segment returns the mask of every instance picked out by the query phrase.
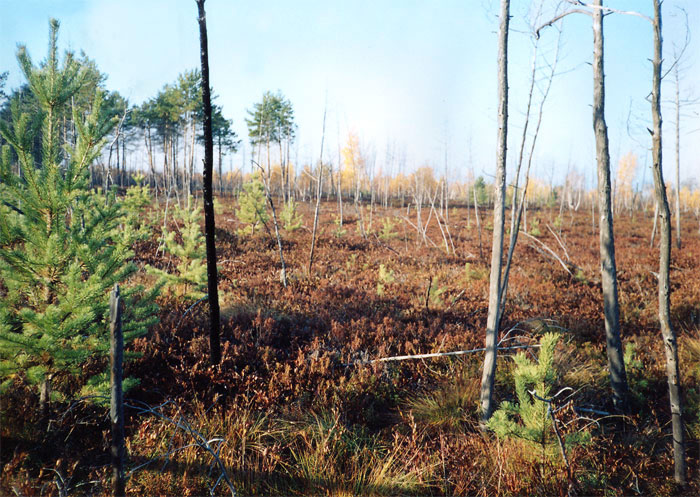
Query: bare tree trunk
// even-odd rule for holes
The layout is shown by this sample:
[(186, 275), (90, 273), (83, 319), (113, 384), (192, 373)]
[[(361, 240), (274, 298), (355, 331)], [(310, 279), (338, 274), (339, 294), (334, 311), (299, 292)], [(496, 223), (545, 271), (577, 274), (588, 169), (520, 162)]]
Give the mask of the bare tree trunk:
[(217, 262), (215, 240), (215, 217), (212, 186), (213, 155), (212, 114), (209, 76), (208, 47), (206, 17), (204, 6), (205, 0), (197, 0), (199, 18), (201, 66), (203, 109), (203, 128), (205, 143), (205, 152), (203, 174), (203, 193), (205, 220), (205, 228), (207, 263), (209, 315), (210, 319), (210, 331), (209, 338), (212, 364), (217, 365), (221, 361), (220, 338), (220, 312), (218, 294), (218, 285)]
[(651, 235), (650, 239), (650, 243), (649, 248), (653, 248), (657, 230), (657, 225), (659, 213), (659, 204), (657, 199), (655, 197), (654, 202), (655, 206), (654, 213), (653, 226)]
[(317, 231), (320, 206), (322, 191), (323, 167), (323, 152), (325, 136), (326, 110), (324, 107), (324, 113), (321, 146), (320, 156), (318, 168), (319, 168), (317, 179), (316, 203), (315, 207), (313, 228), (312, 235), (308, 268), (307, 273), (311, 275)]
[(123, 337), (122, 330), (119, 286), (116, 284), (110, 295), (110, 385), (111, 392), (110, 401), (111, 436), (111, 460), (113, 471), (113, 497), (121, 497), (125, 495), (124, 453), (124, 413), (122, 384), (123, 376)]
[(480, 395), (481, 411), (481, 424), (483, 430), (493, 411), (493, 394), (496, 366), (500, 308), (500, 292), (503, 249), (507, 142), (508, 95), (507, 59), (510, 0), (501, 0), (498, 59), (498, 135), (497, 170), (495, 188), (493, 232), (489, 295), (489, 302), (485, 346), (485, 353)]
[(338, 151), (338, 157), (337, 192), (339, 208), (339, 229), (342, 229), (343, 223), (343, 213), (342, 190), (342, 156), (340, 146), (340, 139), (339, 124), (338, 127), (338, 139), (337, 143)]
[[(604, 115), (605, 106), (603, 13), (600, 7), (592, 10), (594, 43), (593, 72), (594, 81), (593, 110), (593, 122), (596, 144), (596, 152), (598, 171), (598, 197), (600, 216), (600, 241), (601, 275), (603, 296), (608, 364), (614, 404), (615, 408), (622, 412), (628, 411), (628, 387), (623, 357), (622, 345), (620, 335), (619, 308), (614, 240), (609, 149), (607, 127)], [(602, 7), (602, 0), (594, 0), (594, 6)]]
[(670, 282), (671, 228), (670, 211), (663, 177), (662, 162), (662, 132), (661, 97), (662, 34), (661, 0), (653, 0), (654, 10), (654, 48), (652, 102), (653, 132), (652, 142), (653, 166), (653, 173), (657, 203), (659, 207), (660, 227), (660, 249), (658, 283), (659, 318), (666, 359), (666, 366), (672, 422), (672, 439), (674, 455), (674, 480), (681, 485), (686, 485), (686, 467), (684, 443), (684, 429), (682, 417), (682, 399), (676, 334), (671, 325), (670, 312)]
[(476, 222), (477, 226), (478, 239), (479, 249), (479, 258), (483, 260), (482, 237), (482, 229), (480, 219), (478, 203), (478, 198), (476, 192), (475, 183), (472, 188), (473, 194), (474, 209)]
[(113, 147), (114, 146), (110, 145), (107, 163), (106, 174), (104, 175), (103, 182), (103, 189), (105, 193), (108, 191), (109, 187), (109, 180), (111, 177), (111, 163), (113, 151)]
[[(559, 31), (559, 37), (557, 41), (557, 48), (546, 87), (539, 105), (538, 117), (528, 156), (528, 161), (524, 179), (524, 185), (520, 202), (516, 209), (517, 188), (523, 157), (523, 152), (526, 136), (524, 131), (520, 149), (513, 196), (510, 239), (501, 286), (501, 300), (498, 320), (500, 324), (504, 311), (508, 288), (509, 276), (512, 260), (520, 229), (525, 197), (529, 182), (529, 177), (536, 144), (543, 117), (544, 105), (546, 101), (555, 75), (558, 62), (561, 37), (561, 31)], [(536, 42), (528, 103), (524, 130), (528, 127), (533, 89), (536, 76), (536, 64), (537, 46)]]
[(676, 247), (680, 250), (682, 245), (681, 238), (681, 221), (680, 198), (680, 97), (679, 99), (680, 93), (679, 74), (678, 63), (677, 60), (674, 68), (675, 90), (675, 152), (676, 192), (675, 203), (676, 225)]
[(218, 177), (219, 189), (219, 195), (222, 196), (224, 187), (223, 179), (222, 162), (222, 155), (221, 134), (218, 137), (218, 171), (219, 179)]
[[(188, 180), (188, 197), (193, 194), (194, 165), (194, 159), (196, 148), (195, 149), (196, 127), (196, 122), (193, 115), (191, 126), (190, 149)], [(213, 175), (213, 149), (212, 151), (212, 177)], [(213, 135), (212, 137), (212, 144), (213, 142)], [(213, 192), (213, 186), (212, 189)]]
[(120, 186), (120, 188), (123, 184), (120, 168), (120, 151), (119, 140), (120, 134), (118, 129), (117, 134), (115, 141), (116, 149), (116, 177), (114, 182)]
[(50, 400), (52, 382), (53, 374), (47, 372), (42, 380), (40, 385), (40, 389), (39, 410), (42, 418), (46, 419), (48, 415)]
[(282, 283), (285, 288), (287, 287), (286, 266), (284, 259), (283, 250), (276, 213), (269, 186), (270, 178), (268, 177), (266, 184), (267, 196), (268, 202), (271, 208), (273, 220), (280, 258), (281, 264), (281, 272), (280, 279)]

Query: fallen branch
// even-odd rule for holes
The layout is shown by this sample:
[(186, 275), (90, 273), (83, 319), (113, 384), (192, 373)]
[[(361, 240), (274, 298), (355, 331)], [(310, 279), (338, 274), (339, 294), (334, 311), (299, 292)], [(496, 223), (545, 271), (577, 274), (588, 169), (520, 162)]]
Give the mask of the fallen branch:
[[(348, 364), (348, 365), (361, 364), (359, 365), (385, 362), (400, 361), (414, 359), (420, 359), (451, 356), (457, 356), (480, 352), (484, 352), (486, 348), (479, 348), (475, 349), (440, 353), (432, 353), (413, 355), (396, 356), (377, 359), (366, 361), (360, 361)], [(537, 344), (533, 345), (521, 345), (505, 347), (498, 347), (499, 351), (522, 349), (538, 348), (540, 345)]]
[(419, 228), (407, 218), (401, 215), (402, 219), (403, 219), (407, 222), (415, 229), (420, 233), (422, 233), (424, 238), (425, 239), (430, 242), (433, 246), (433, 247), (438, 248), (438, 247), (427, 234), (426, 234), (420, 230), (422, 229)]
[[(224, 438), (218, 437), (208, 439), (201, 433), (193, 428), (184, 417), (178, 415), (178, 419), (174, 419), (158, 411), (158, 410), (171, 402), (168, 401), (156, 407), (152, 407), (137, 401), (142, 406), (137, 406), (125, 404), (125, 406), (135, 410), (140, 414), (150, 414), (155, 416), (181, 430), (192, 437), (193, 442), (184, 446), (169, 450), (166, 456), (166, 465), (171, 455), (190, 447), (199, 447), (211, 455), (220, 471), (220, 474), (214, 485), (210, 490), (210, 494), (213, 495), (216, 488), (223, 480), (229, 489), (232, 497), (236, 497), (236, 491), (226, 471), (225, 465), (221, 460), (219, 455), (221, 448), (226, 441)], [(155, 458), (132, 469), (129, 473), (129, 476), (139, 469), (155, 461)], [(213, 444), (217, 444), (214, 448)]]
[(178, 323), (178, 329), (184, 319), (191, 310), (196, 306), (203, 301), (208, 299), (208, 295), (205, 295), (190, 306), (182, 316), (179, 322)]
[(527, 391), (535, 398), (547, 404), (547, 413), (552, 421), (552, 426), (558, 442), (561, 454), (567, 470), (568, 488), (567, 495), (572, 495), (575, 488), (575, 484), (572, 471), (567, 454), (564, 441), (558, 427), (558, 421), (554, 414), (552, 406), (553, 401), (559, 394), (568, 389), (568, 387), (561, 390), (551, 398), (547, 399), (540, 396), (533, 390)]
[(378, 245), (383, 247), (400, 256), (399, 252), (394, 249), (387, 244), (383, 243), (374, 232), (373, 234), (374, 238), (376, 242)]
[(567, 250), (561, 239), (556, 233), (550, 226), (551, 225), (547, 224), (547, 227), (550, 232), (555, 238), (564, 252), (567, 261), (571, 261)]
[(536, 246), (533, 246), (535, 249), (544, 254), (543, 249), (552, 256), (555, 260), (559, 262), (564, 269), (569, 275), (573, 276), (573, 274), (565, 262), (550, 248), (545, 244), (533, 236), (526, 232), (521, 230), (520, 233), (526, 236), (535, 242), (540, 244), (541, 248)]

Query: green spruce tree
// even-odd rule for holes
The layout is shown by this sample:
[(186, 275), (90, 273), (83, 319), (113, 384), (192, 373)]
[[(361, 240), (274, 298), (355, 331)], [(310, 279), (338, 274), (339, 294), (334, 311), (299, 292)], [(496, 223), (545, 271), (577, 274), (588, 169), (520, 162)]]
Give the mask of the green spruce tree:
[[(137, 268), (126, 261), (133, 253), (112, 238), (122, 216), (121, 206), (113, 197), (107, 203), (95, 201), (88, 189), (89, 166), (99, 154), (114, 123), (101, 118), (101, 93), (95, 90), (90, 101), (90, 110), (83, 114), (74, 109), (75, 144), (61, 142), (59, 119), (71, 105), (72, 99), (83, 91), (88, 72), (69, 52), (60, 64), (57, 51), (58, 21), (51, 20), (48, 58), (39, 66), (35, 66), (23, 46), (18, 49), (18, 60), (39, 107), (15, 114), (12, 124), (0, 123), (0, 132), (8, 144), (3, 147), (0, 162), (0, 374), (3, 388), (7, 388), (16, 376), (23, 376), (34, 384), (41, 384), (40, 406), (43, 413), (51, 396), (51, 379), (57, 374), (79, 374), (85, 359), (104, 356), (108, 353), (108, 291), (117, 283), (124, 283)], [(122, 293), (125, 304), (123, 328), (126, 342), (144, 332), (156, 310), (152, 301), (158, 288), (144, 295), (141, 288), (125, 285)], [(36, 161), (33, 152), (32, 117), (28, 111), (38, 112), (42, 118), (40, 160)]]

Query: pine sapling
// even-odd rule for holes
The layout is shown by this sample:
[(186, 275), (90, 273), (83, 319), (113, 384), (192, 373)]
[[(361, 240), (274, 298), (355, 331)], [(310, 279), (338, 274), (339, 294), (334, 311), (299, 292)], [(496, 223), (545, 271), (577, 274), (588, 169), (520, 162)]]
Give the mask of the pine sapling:
[[(47, 61), (36, 67), (23, 46), (18, 50), (18, 60), (39, 108), (26, 109), (36, 112), (41, 120), (41, 151), (37, 153), (30, 144), (34, 143), (33, 131), (27, 124), (33, 121), (29, 114), (15, 114), (12, 125), (0, 122), (0, 132), (9, 145), (4, 146), (0, 158), (0, 271), (0, 360), (1, 390), (10, 386), (18, 377), (40, 385), (40, 409), (45, 415), (52, 395), (52, 378), (58, 374), (79, 375), (87, 358), (105, 358), (109, 345), (107, 327), (109, 292), (116, 283), (125, 283), (138, 268), (127, 261), (133, 254), (114, 237), (123, 215), (121, 205), (113, 198), (95, 196), (89, 189), (89, 166), (99, 155), (114, 122), (104, 118), (101, 111), (102, 97), (98, 90), (90, 95), (90, 111), (84, 115), (74, 110), (71, 124), (75, 131), (75, 140), (63, 141), (59, 128), (75, 96), (86, 90), (86, 69), (68, 52), (61, 65), (57, 52), (58, 21), (52, 20)], [(142, 334), (154, 320), (155, 308), (153, 301), (158, 288), (146, 293), (139, 287), (129, 288), (123, 285), (125, 343)]]
[(179, 234), (175, 231), (163, 230), (165, 251), (177, 257), (179, 262), (174, 273), (148, 266), (148, 272), (161, 276), (167, 289), (172, 290), (190, 300), (196, 300), (206, 296), (207, 280), (204, 238), (201, 227), (202, 219), (202, 206), (194, 207), (196, 203), (192, 199), (190, 202), (191, 208), (174, 208), (173, 219), (180, 225)]
[[(516, 438), (532, 446), (538, 447), (543, 457), (552, 457), (556, 452), (558, 443), (552, 422), (552, 416), (549, 412), (549, 403), (545, 401), (551, 398), (557, 378), (557, 373), (554, 367), (554, 350), (561, 336), (556, 333), (545, 333), (541, 338), (538, 362), (534, 362), (524, 353), (520, 352), (514, 358), (515, 366), (513, 373), (517, 402), (506, 401), (502, 402), (499, 409), (495, 411), (487, 425), (500, 438)], [(585, 434), (576, 433), (565, 438), (567, 445), (585, 442)]]
[(130, 248), (134, 242), (144, 240), (150, 237), (151, 233), (151, 226), (146, 215), (147, 208), (152, 204), (149, 186), (142, 183), (146, 176), (140, 174), (133, 175), (136, 185), (127, 188), (125, 197), (123, 198), (122, 203), (125, 212), (125, 216), (121, 226), (121, 232), (119, 237), (122, 243)]
[(283, 224), (283, 228), (287, 231), (295, 231), (302, 227), (303, 223), (303, 216), (297, 210), (297, 204), (291, 197), (285, 204), (280, 214), (280, 218)]
[(252, 234), (258, 229), (261, 224), (265, 224), (269, 218), (266, 207), (266, 198), (264, 185), (260, 179), (259, 174), (255, 174), (251, 180), (243, 185), (243, 190), (240, 194), (238, 199), (239, 207), (236, 211), (236, 217), (243, 223), (249, 225), (244, 228), (237, 231), (240, 235), (247, 234)]
[(377, 288), (376, 288), (378, 296), (383, 296), (385, 292), (386, 285), (393, 283), (395, 280), (395, 274), (393, 270), (387, 268), (384, 264), (380, 264), (378, 274)]

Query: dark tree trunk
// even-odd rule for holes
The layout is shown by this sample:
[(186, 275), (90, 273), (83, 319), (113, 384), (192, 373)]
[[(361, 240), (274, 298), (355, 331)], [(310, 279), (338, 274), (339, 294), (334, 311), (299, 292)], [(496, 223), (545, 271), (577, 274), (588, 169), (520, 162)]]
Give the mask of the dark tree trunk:
[(205, 0), (197, 0), (199, 20), (203, 110), (203, 126), (205, 142), (205, 149), (203, 179), (203, 193), (204, 205), (208, 284), (208, 297), (210, 313), (210, 339), (211, 361), (214, 365), (219, 364), (221, 359), (220, 342), (220, 314), (218, 294), (215, 236), (215, 218), (212, 187), (213, 158), (212, 112), (210, 91), (206, 21), (204, 6)]

